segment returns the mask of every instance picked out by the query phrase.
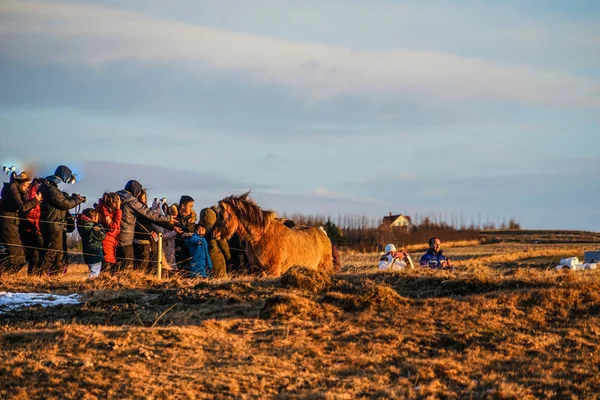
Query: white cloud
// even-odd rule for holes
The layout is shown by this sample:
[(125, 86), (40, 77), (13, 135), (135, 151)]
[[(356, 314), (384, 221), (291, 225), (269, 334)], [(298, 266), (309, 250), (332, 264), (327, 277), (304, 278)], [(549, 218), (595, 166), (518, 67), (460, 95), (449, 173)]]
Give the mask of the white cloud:
[(361, 96), (377, 103), (409, 98), (413, 102), (435, 108), (462, 102), (475, 103), (492, 102), (560, 106), (600, 107), (600, 84), (596, 80), (578, 77), (567, 73), (431, 51), (400, 50), (386, 51), (356, 51), (346, 48), (313, 43), (283, 40), (154, 18), (138, 13), (107, 8), (57, 3), (6, 0), (0, 3), (1, 34), (5, 39), (0, 44), (0, 55), (32, 62), (94, 67), (112, 63), (134, 60), (146, 62), (185, 65), (189, 68), (190, 79), (201, 79), (207, 71), (235, 72), (243, 75), (249, 80), (286, 87), (311, 102), (345, 96)]

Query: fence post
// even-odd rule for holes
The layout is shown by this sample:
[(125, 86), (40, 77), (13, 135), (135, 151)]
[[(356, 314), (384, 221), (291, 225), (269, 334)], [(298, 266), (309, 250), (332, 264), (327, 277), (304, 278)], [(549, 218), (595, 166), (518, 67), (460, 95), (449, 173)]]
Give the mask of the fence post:
[(157, 273), (158, 279), (162, 279), (162, 252), (163, 238), (163, 234), (159, 232), (158, 237), (158, 243), (157, 248), (158, 246), (157, 252), (158, 262)]

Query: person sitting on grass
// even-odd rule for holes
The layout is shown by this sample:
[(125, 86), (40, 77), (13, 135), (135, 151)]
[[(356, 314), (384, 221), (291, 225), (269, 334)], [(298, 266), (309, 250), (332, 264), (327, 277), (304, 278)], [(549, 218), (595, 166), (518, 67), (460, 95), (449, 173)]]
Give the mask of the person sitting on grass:
[(387, 244), (385, 247), (385, 255), (382, 256), (379, 261), (379, 270), (398, 270), (403, 269), (410, 265), (410, 268), (414, 268), (414, 267), (407, 253), (403, 251), (398, 252), (394, 244)]
[(86, 208), (77, 218), (77, 228), (78, 232), (81, 237), (83, 257), (86, 264), (88, 264), (89, 272), (89, 279), (95, 278), (100, 274), (104, 257), (102, 243), (106, 236), (105, 228), (99, 223), (100, 219), (100, 215), (94, 208)]
[(420, 267), (426, 267), (434, 269), (449, 269), (453, 270), (454, 268), (451, 260), (443, 255), (443, 251), (441, 248), (441, 243), (440, 239), (436, 237), (429, 238), (429, 250), (421, 257), (420, 262)]
[(195, 233), (183, 233), (181, 237), (185, 239), (185, 244), (190, 253), (191, 259), (188, 265), (189, 275), (192, 277), (207, 277), (211, 274), (213, 268), (208, 249), (208, 244), (204, 236), (206, 232), (206, 226), (202, 223), (195, 224)]

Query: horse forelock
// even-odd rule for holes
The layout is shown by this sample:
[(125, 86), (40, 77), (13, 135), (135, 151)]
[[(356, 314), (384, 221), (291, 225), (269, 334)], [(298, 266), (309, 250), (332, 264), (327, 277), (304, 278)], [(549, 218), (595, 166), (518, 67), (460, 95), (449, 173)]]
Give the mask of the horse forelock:
[(233, 214), (240, 224), (251, 224), (264, 229), (270, 221), (274, 219), (276, 215), (273, 211), (263, 210), (254, 200), (249, 197), (249, 192), (247, 192), (238, 196), (232, 195), (222, 199), (220, 203), (226, 205), (229, 212)]

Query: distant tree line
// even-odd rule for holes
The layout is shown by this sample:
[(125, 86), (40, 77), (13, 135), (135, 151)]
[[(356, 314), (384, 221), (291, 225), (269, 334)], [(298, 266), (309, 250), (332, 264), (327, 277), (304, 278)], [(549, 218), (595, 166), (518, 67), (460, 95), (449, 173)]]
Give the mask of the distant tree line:
[(335, 218), (329, 215), (295, 213), (291, 214), (283, 213), (284, 217), (293, 220), (297, 225), (323, 226), (332, 241), (340, 247), (366, 252), (381, 251), (387, 243), (393, 243), (399, 246), (426, 243), (430, 237), (437, 236), (444, 241), (475, 240), (479, 239), (480, 231), (507, 230), (520, 230), (521, 226), (514, 218), (498, 221), (494, 218), (471, 218), (467, 226), (461, 215), (451, 215), (449, 219), (446, 215), (430, 213), (422, 216), (416, 213), (412, 221), (412, 225), (408, 227), (392, 227), (388, 225), (382, 224), (382, 218), (376, 218), (355, 214), (340, 214)]

